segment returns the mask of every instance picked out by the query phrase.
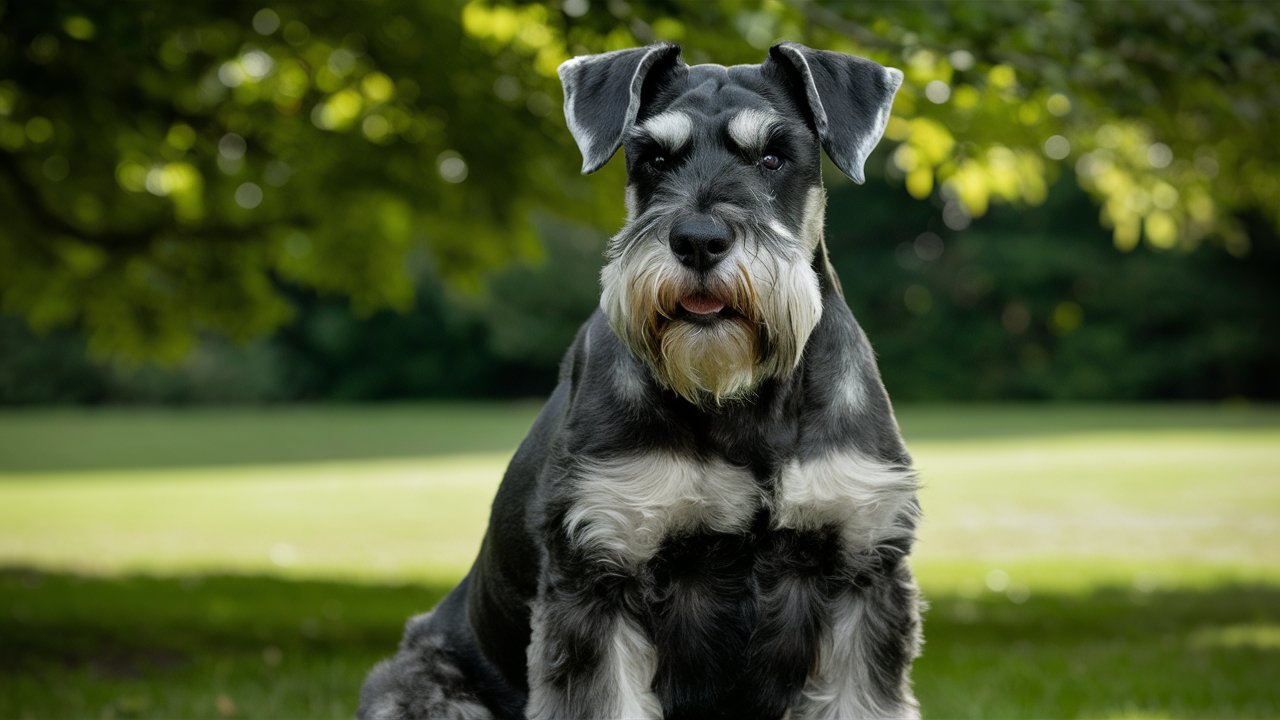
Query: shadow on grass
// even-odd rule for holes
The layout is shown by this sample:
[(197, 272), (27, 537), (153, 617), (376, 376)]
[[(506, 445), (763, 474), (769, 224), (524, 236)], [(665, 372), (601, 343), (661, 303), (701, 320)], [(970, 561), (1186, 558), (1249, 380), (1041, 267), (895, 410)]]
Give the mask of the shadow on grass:
[(1157, 435), (1174, 432), (1220, 433), (1251, 429), (1280, 429), (1280, 408), (1273, 405), (1240, 405), (1173, 403), (1122, 404), (1118, 403), (1004, 403), (1000, 404), (976, 404), (908, 405), (898, 408), (898, 417), (908, 444), (919, 441), (958, 441), (1028, 437), (1042, 435), (1075, 435), (1086, 433), (1126, 432)]
[(268, 576), (93, 577), (5, 568), (0, 577), (0, 717), (313, 718), (351, 718), (362, 677), (376, 661), (394, 651), (405, 619), (432, 606), (450, 587), (442, 585), (368, 585), (292, 580)]
[(1280, 710), (1275, 682), (1280, 665), (1280, 586), (1230, 584), (1207, 588), (1140, 591), (1126, 587), (1102, 587), (1074, 594), (1033, 594), (1019, 605), (994, 592), (975, 598), (931, 596), (932, 610), (926, 615), (926, 651), (916, 665), (915, 678), (920, 701), (929, 716), (955, 718), (1030, 717), (1185, 717), (1275, 717)]
[(439, 403), (416, 405), (181, 408), (127, 408), (0, 411), (0, 472), (30, 472), (213, 467), (418, 458), (445, 455), (513, 452), (529, 428), (542, 404), (535, 402), (512, 403)]
[[(374, 662), (394, 649), (404, 618), (432, 606), (448, 586), (378, 586), (251, 576), (132, 577), (102, 578), (9, 569), (0, 572), (0, 717), (351, 717), (362, 676)], [(1144, 593), (1110, 587), (1079, 595), (1033, 595), (1020, 605), (994, 594), (975, 598), (935, 595), (926, 623), (927, 651), (916, 667), (916, 687), (926, 714), (933, 717), (1102, 717), (1130, 715), (1184, 717), (1275, 716), (1279, 710), (1274, 685), (1280, 652), (1280, 587), (1241, 585)]]

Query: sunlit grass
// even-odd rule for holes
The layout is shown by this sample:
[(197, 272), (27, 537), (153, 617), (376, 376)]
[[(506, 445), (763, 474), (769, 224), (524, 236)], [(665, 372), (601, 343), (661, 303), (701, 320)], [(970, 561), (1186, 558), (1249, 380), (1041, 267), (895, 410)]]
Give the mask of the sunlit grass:
[[(0, 574), (0, 717), (329, 717), (350, 716), (359, 679), (375, 658), (393, 649), (403, 618), (430, 606), (468, 567), (486, 523), (489, 504), (511, 449), (531, 420), (534, 407), (453, 406), (322, 410), (0, 414), (0, 565), (34, 568)], [(1265, 409), (1101, 408), (906, 408), (901, 419), (925, 482), (923, 522), (914, 565), (933, 607), (927, 618), (927, 648), (915, 676), (922, 701), (931, 717), (1136, 717), (1267, 716), (1280, 712), (1272, 686), (1280, 644), (1280, 412)]]
[(275, 572), (298, 576), (394, 580), (456, 578), (468, 568), (487, 520), (488, 506), (506, 460), (505, 453), (473, 456), (443, 456), (418, 460), (371, 460), (265, 466), (160, 469), (20, 475), (0, 482), (0, 564), (22, 563), (92, 572), (179, 572), (206, 571)]
[[(0, 425), (21, 428), (25, 445), (9, 445), (0, 458), (0, 561), (93, 572), (280, 572), (291, 576), (391, 580), (456, 578), (470, 565), (510, 451), (443, 454), (441, 446), (484, 447), (486, 432), (494, 425), (510, 448), (533, 417), (529, 407), (366, 410), (196, 413), (45, 414), (24, 425), (13, 415), (0, 419)], [(1067, 423), (1073, 411), (905, 410), (902, 418), (925, 485), (922, 497), (925, 515), (914, 560), (927, 587), (951, 592), (985, 580), (988, 570), (1016, 571), (1009, 582), (1055, 588), (1090, 587), (1101, 581), (1158, 582), (1161, 574), (1180, 578), (1280, 574), (1280, 416), (1269, 411), (1226, 415), (1239, 421), (1223, 428), (1210, 410), (1201, 429), (1170, 421), (1183, 411), (1098, 408)], [(367, 439), (360, 449), (328, 441), (348, 430)], [(182, 464), (184, 446), (199, 460), (217, 454), (218, 463)], [(1082, 569), (1068, 574), (1045, 569), (1048, 561)], [(135, 445), (136, 467), (125, 467), (127, 445)], [(1013, 420), (1006, 434), (984, 432)], [(300, 429), (321, 435), (310, 445)], [(1120, 417), (1127, 425), (1098, 430)], [(381, 447), (392, 459), (367, 456)], [(959, 426), (948, 431), (938, 414)], [(281, 445), (271, 454), (271, 437)]]

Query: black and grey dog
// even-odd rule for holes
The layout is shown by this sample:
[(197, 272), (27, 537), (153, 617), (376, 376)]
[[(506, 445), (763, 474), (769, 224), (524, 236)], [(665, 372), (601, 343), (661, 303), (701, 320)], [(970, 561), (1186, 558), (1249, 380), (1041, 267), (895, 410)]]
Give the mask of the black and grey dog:
[(383, 720), (417, 718), (839, 718), (919, 716), (908, 673), (920, 645), (919, 597), (907, 563), (917, 515), (916, 480), (867, 340), (848, 308), (826, 253), (820, 149), (858, 183), (868, 154), (881, 138), (902, 73), (861, 58), (781, 43), (757, 66), (685, 65), (677, 46), (661, 45), (576, 58), (560, 67), (568, 123), (590, 173), (625, 148), (627, 222), (608, 246), (600, 309), (584, 324), (563, 362), (558, 386), (512, 461), (494, 503), (488, 533), (470, 574), (433, 611), (410, 620), (399, 653), (373, 670), (362, 691), (359, 717)]

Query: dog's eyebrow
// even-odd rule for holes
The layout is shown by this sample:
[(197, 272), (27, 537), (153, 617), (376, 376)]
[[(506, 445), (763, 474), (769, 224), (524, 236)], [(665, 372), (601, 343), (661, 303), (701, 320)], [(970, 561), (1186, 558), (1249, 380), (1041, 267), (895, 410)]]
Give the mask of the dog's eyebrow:
[(731, 119), (727, 127), (730, 138), (743, 150), (760, 152), (764, 150), (772, 134), (783, 122), (782, 116), (770, 110), (747, 109), (740, 112)]
[(683, 113), (672, 111), (668, 111), (648, 119), (634, 130), (634, 134), (641, 135), (646, 135), (670, 150), (675, 151), (680, 149), (691, 140), (693, 132), (693, 124), (689, 116)]

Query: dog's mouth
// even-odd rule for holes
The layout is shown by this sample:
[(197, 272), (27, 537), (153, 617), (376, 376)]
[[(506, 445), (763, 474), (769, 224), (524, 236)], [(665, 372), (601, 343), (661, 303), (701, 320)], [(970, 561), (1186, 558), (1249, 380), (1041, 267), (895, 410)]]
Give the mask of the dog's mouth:
[(722, 300), (712, 295), (699, 293), (686, 296), (680, 299), (676, 315), (677, 318), (696, 322), (712, 322), (719, 319), (731, 317), (737, 312)]

